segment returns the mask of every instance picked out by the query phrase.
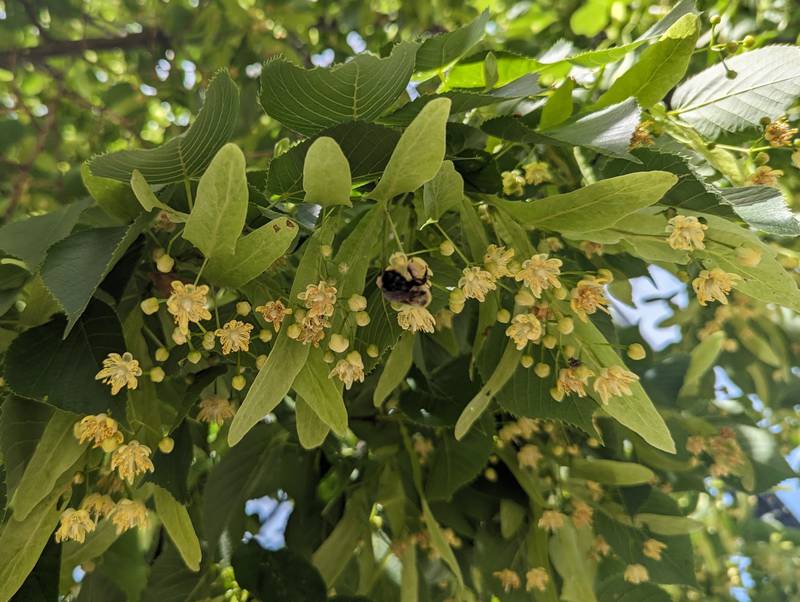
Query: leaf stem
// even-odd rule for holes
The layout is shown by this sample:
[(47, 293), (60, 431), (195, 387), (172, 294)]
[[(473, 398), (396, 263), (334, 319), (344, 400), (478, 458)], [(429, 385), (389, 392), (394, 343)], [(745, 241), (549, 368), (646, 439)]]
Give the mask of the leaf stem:
[(191, 188), (191, 184), (188, 178), (184, 178), (184, 183), (186, 195), (189, 211), (191, 212), (193, 208), (193, 200)]

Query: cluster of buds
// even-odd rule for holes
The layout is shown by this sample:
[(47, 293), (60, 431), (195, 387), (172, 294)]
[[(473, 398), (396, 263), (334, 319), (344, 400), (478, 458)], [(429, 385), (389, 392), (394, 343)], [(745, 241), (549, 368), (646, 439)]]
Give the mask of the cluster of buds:
[(523, 165), (522, 170), (516, 169), (510, 171), (506, 171), (501, 174), (502, 180), (503, 193), (507, 196), (523, 196), (525, 185), (538, 185), (543, 183), (552, 181), (552, 177), (548, 164), (543, 162), (533, 162)]

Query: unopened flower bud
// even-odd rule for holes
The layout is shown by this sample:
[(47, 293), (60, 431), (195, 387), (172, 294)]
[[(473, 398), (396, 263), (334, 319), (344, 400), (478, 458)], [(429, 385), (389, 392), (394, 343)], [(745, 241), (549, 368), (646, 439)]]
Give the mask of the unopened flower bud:
[(440, 253), (444, 256), (451, 256), (455, 252), (455, 248), (453, 244), (450, 240), (445, 240), (440, 244), (439, 249)]
[(191, 350), (187, 355), (187, 360), (192, 364), (197, 364), (202, 358), (202, 354), (196, 350)]
[(629, 345), (627, 349), (627, 355), (630, 359), (635, 360), (643, 360), (646, 356), (646, 351), (642, 344), (634, 343)]
[(323, 355), (323, 361), (326, 363), (330, 364), (334, 362), (335, 360), (335, 356), (333, 352), (331, 351), (325, 351)]
[(529, 355), (523, 355), (520, 359), (520, 364), (525, 368), (529, 368), (533, 365), (534, 361), (533, 357)]
[(534, 368), (534, 372), (537, 376), (541, 378), (545, 378), (550, 375), (551, 370), (550, 365), (542, 362), (536, 364)]
[(364, 296), (357, 294), (353, 294), (348, 300), (348, 307), (350, 311), (355, 312), (364, 311), (367, 307), (367, 300)]
[(510, 323), (511, 315), (507, 309), (503, 308), (498, 311), (496, 315), (497, 322), (504, 324)]
[(161, 452), (165, 454), (169, 454), (173, 451), (175, 443), (173, 438), (168, 436), (161, 439), (158, 444), (158, 447)]
[(256, 357), (256, 365), (257, 369), (261, 370), (267, 362), (268, 356), (264, 354), (262, 354)]
[(562, 401), (564, 398), (564, 392), (560, 389), (556, 387), (552, 387), (549, 392), (550, 392), (551, 397), (556, 401)]
[(160, 362), (166, 361), (169, 357), (169, 352), (165, 347), (161, 347), (156, 350), (155, 355), (155, 359)]
[(288, 327), (286, 332), (287, 336), (291, 339), (297, 339), (300, 335), (302, 331), (300, 325), (295, 322)]
[(542, 345), (547, 349), (554, 349), (557, 344), (557, 338), (553, 335), (548, 334), (542, 338)]
[(202, 346), (204, 350), (210, 351), (214, 349), (216, 342), (215, 336), (213, 331), (207, 331), (204, 335), (202, 341)]
[(492, 482), (496, 482), (498, 478), (497, 471), (491, 467), (487, 467), (484, 472), (484, 476), (488, 481)]
[(258, 335), (259, 340), (265, 343), (267, 343), (271, 341), (273, 337), (273, 335), (271, 331), (266, 329), (261, 329)]
[(574, 329), (574, 321), (569, 317), (562, 317), (558, 322), (558, 329), (561, 334), (567, 335), (572, 333)]
[(174, 266), (175, 262), (173, 258), (169, 255), (165, 254), (157, 259), (156, 264), (157, 270), (162, 273), (167, 273), (171, 272)]
[(111, 453), (117, 449), (120, 445), (121, 441), (115, 437), (110, 437), (102, 441), (101, 446), (102, 450), (106, 453)]
[(524, 288), (517, 292), (514, 299), (516, 304), (523, 307), (531, 307), (536, 304), (536, 299), (528, 289)]
[(323, 257), (328, 258), (332, 256), (333, 250), (331, 246), (329, 245), (322, 245), (320, 248), (320, 252)]
[(568, 294), (566, 287), (562, 286), (562, 287), (553, 289), (553, 293), (554, 297), (559, 300), (565, 300)]
[(232, 388), (237, 391), (240, 391), (244, 389), (247, 383), (246, 378), (240, 374), (233, 377), (232, 382)]
[(150, 297), (143, 300), (140, 304), (141, 311), (146, 315), (150, 315), (154, 314), (158, 312), (159, 306), (159, 300), (155, 297)]
[(171, 336), (172, 340), (174, 341), (176, 345), (184, 345), (187, 341), (187, 337), (181, 331), (176, 328), (172, 331)]
[(370, 323), (371, 319), (369, 315), (366, 311), (358, 311), (355, 315), (356, 324), (360, 327), (366, 326)]
[(72, 480), (73, 484), (79, 485), (83, 483), (85, 480), (85, 476), (83, 472), (78, 471), (73, 475), (73, 479)]
[(336, 353), (342, 353), (348, 349), (350, 341), (345, 337), (339, 334), (332, 334), (329, 341), (328, 345), (329, 349), (330, 349)]
[(247, 316), (251, 313), (252, 307), (250, 303), (246, 301), (241, 301), (236, 304), (235, 308), (238, 315), (243, 316)]
[(379, 355), (379, 350), (377, 346), (373, 344), (372, 344), (368, 346), (366, 351), (367, 355), (371, 358), (377, 358)]
[(163, 381), (165, 377), (165, 371), (161, 367), (157, 366), (152, 368), (149, 373), (150, 380), (155, 383), (159, 383)]

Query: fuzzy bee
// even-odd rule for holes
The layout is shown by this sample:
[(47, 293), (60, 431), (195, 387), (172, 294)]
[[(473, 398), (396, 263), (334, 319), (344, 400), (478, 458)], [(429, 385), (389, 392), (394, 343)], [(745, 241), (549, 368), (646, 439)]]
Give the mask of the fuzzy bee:
[(412, 258), (406, 266), (407, 275), (397, 270), (390, 268), (383, 270), (376, 280), (376, 284), (381, 290), (387, 301), (425, 307), (430, 303), (431, 298), (429, 278), (430, 274), (428, 267), (423, 261), (415, 262)]

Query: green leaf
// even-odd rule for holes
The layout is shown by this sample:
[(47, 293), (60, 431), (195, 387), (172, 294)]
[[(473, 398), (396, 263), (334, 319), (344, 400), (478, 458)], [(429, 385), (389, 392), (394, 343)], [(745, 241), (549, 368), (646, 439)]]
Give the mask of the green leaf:
[(318, 68), (306, 70), (281, 59), (271, 61), (264, 66), (261, 77), (261, 104), (268, 115), (279, 121), (288, 128), (305, 135), (312, 135), (326, 128), (352, 121), (373, 121), (386, 111), (404, 91), (412, 75), (417, 47), (416, 43), (402, 43), (395, 46), (389, 57), (381, 58), (368, 54), (360, 54), (348, 62), (329, 69)]
[(77, 222), (82, 212), (91, 205), (91, 199), (82, 199), (43, 215), (35, 216), (16, 222), (10, 223), (0, 227), (0, 250), (5, 252), (24, 261), (31, 272), (35, 272), (43, 260), (48, 249), (54, 244), (67, 237)]
[(0, 449), (2, 453), (5, 472), (5, 495), (10, 499), (22, 478), (28, 463), (31, 459), (53, 413), (52, 409), (47, 405), (13, 396), (8, 396), (0, 407)]
[[(383, 171), (400, 137), (400, 133), (393, 129), (374, 124), (359, 122), (350, 122), (322, 131), (321, 135), (331, 138), (337, 142), (348, 162), (353, 180), (357, 183), (376, 179)], [(291, 148), (288, 152), (273, 159), (270, 164), (267, 181), (267, 189), (269, 193), (295, 198), (302, 199), (303, 187), (302, 182), (305, 157), (311, 145), (311, 141), (304, 141)]]
[(234, 144), (228, 143), (219, 150), (200, 179), (197, 189), (196, 200), (183, 232), (183, 237), (193, 243), (208, 258), (235, 253), (237, 242), (244, 226), (247, 211), (248, 195), (246, 172), (246, 162), (243, 152)]
[[(306, 363), (309, 353), (309, 346), (294, 341), (287, 336), (284, 328), (277, 336), (273, 347), (264, 366), (260, 370), (250, 387), (245, 398), (233, 419), (228, 435), (228, 443), (232, 446), (236, 445), (253, 426), (276, 407), (289, 391), (297, 375)], [(308, 241), (300, 264), (297, 269), (290, 294), (290, 299), (295, 299), (307, 284), (318, 281), (321, 255), (320, 248), (331, 243), (335, 230), (335, 220), (329, 219)]]
[(211, 578), (207, 573), (196, 573), (187, 569), (183, 560), (177, 550), (169, 542), (165, 542), (161, 552), (152, 564), (146, 588), (142, 593), (142, 602), (197, 602), (209, 600), (211, 593), (209, 585)]
[(645, 484), (655, 478), (655, 474), (647, 467), (637, 463), (600, 459), (584, 460), (575, 458), (571, 467), (571, 474), (579, 478), (590, 479), (602, 484), (620, 486), (628, 486)]
[(262, 600), (268, 600), (276, 602), (322, 602), (327, 598), (325, 583), (317, 570), (306, 559), (287, 548), (275, 551), (262, 549), (254, 540), (237, 548), (231, 561), (239, 584)]
[(428, 224), (437, 222), (444, 213), (458, 209), (464, 196), (464, 184), (462, 176), (456, 171), (452, 161), (444, 161), (439, 171), (433, 179), (423, 185), (423, 191), (421, 209), (418, 213), (418, 221), (421, 227)]
[(501, 534), (504, 539), (511, 539), (517, 532), (524, 522), (528, 514), (527, 510), (523, 507), (509, 499), (501, 498), (500, 503), (500, 513)]
[(58, 501), (63, 492), (57, 491), (44, 498), (30, 513), (25, 521), (14, 520), (13, 516), (7, 520), (0, 534), (0, 600), (10, 600), (23, 583), (36, 564), (50, 537), (58, 521), (61, 511), (58, 506)]
[(93, 175), (129, 183), (134, 169), (138, 169), (150, 185), (164, 184), (197, 178), (201, 175), (217, 152), (231, 137), (238, 117), (239, 91), (226, 71), (220, 71), (213, 77), (207, 89), (203, 108), (189, 128), (182, 134), (153, 149), (126, 150), (93, 158), (88, 164)]
[(156, 511), (165, 528), (188, 568), (192, 571), (199, 571), (202, 553), (199, 542), (186, 507), (175, 500), (169, 492), (161, 487), (155, 486), (153, 491)]
[(331, 430), (329, 426), (321, 420), (314, 410), (298, 394), (295, 399), (296, 426), (299, 440), (301, 445), (304, 449), (312, 449), (320, 446), (324, 441)]
[(322, 576), (327, 586), (332, 587), (348, 562), (351, 560), (360, 541), (369, 536), (369, 526), (368, 519), (370, 508), (367, 500), (366, 491), (360, 488), (348, 498), (346, 503), (344, 513), (330, 534), (315, 551), (312, 556), (312, 562)]
[(434, 456), (430, 468), (426, 489), (427, 498), (432, 501), (441, 500), (450, 500), (456, 491), (474, 479), (486, 465), (493, 450), (493, 421), (483, 420), (460, 441), (455, 440), (449, 431), (444, 434), (441, 440), (437, 442)]
[(342, 150), (334, 139), (326, 136), (321, 136), (310, 145), (305, 156), (303, 170), (303, 188), (305, 192), (305, 202), (314, 203), (324, 206), (337, 205), (344, 205), (351, 206), (350, 197), (352, 183), (349, 163)]
[[(652, 446), (671, 453), (675, 453), (675, 444), (665, 423), (647, 394), (638, 382), (631, 384), (632, 396), (610, 398), (607, 404), (601, 405), (604, 411), (623, 425), (633, 430)], [(591, 349), (599, 370), (601, 366), (624, 365), (614, 349), (593, 323), (575, 320), (574, 341)]]
[[(731, 57), (699, 73), (680, 85), (672, 96), (671, 105), (680, 118), (706, 137), (715, 138), (722, 132), (732, 132), (752, 127), (758, 127), (762, 118), (774, 119), (785, 113), (800, 94), (800, 47), (786, 45), (772, 45)], [(738, 75), (734, 78), (726, 77), (726, 68), (733, 71)]]
[(95, 291), (150, 221), (149, 215), (143, 214), (129, 226), (83, 230), (74, 233), (51, 247), (42, 266), (41, 273), (44, 284), (63, 309), (67, 317), (67, 322), (63, 335), (65, 339), (86, 309)]
[(415, 71), (427, 71), (444, 67), (461, 57), (481, 40), (490, 17), (489, 11), (485, 10), (476, 18), (468, 24), (453, 31), (436, 35), (425, 40), (420, 46), (416, 54)]
[(649, 108), (663, 98), (684, 76), (688, 67), (699, 33), (697, 16), (693, 14), (686, 14), (679, 19), (667, 30), (659, 41), (645, 50), (637, 62), (616, 80), (608, 90), (600, 97), (595, 106), (603, 107), (618, 103), (633, 96), (643, 108)]
[(413, 363), (412, 353), (414, 348), (415, 336), (408, 332), (404, 332), (390, 353), (386, 361), (380, 377), (373, 392), (373, 404), (379, 408), (389, 396), (404, 380)]
[(705, 529), (704, 523), (687, 517), (655, 514), (651, 513), (640, 513), (634, 516), (634, 522), (643, 524), (652, 532), (660, 535), (673, 536), (687, 534)]
[(69, 577), (69, 584), (73, 583), (70, 575), (75, 567), (86, 561), (98, 558), (119, 538), (114, 525), (110, 520), (104, 520), (99, 522), (95, 531), (87, 534), (83, 544), (70, 540), (62, 542), (61, 570), (63, 584), (65, 572)]
[(572, 113), (573, 109), (573, 103), (572, 94), (574, 87), (574, 80), (567, 78), (562, 85), (557, 88), (549, 98), (542, 109), (542, 114), (539, 123), (540, 129), (548, 129), (560, 124), (568, 119)]
[(575, 34), (590, 37), (595, 36), (605, 28), (609, 20), (609, 11), (611, 4), (611, 0), (588, 0), (570, 16), (570, 27)]
[(451, 103), (448, 99), (440, 98), (432, 101), (426, 105), (403, 133), (394, 151), (378, 184), (370, 194), (372, 198), (387, 201), (398, 194), (415, 190), (434, 177), (439, 172), (445, 151), (445, 128)]
[(603, 180), (574, 191), (528, 202), (506, 201), (498, 200), (492, 201), (527, 228), (534, 227), (549, 230), (586, 233), (611, 227), (639, 209), (655, 204), (677, 181), (677, 177), (667, 172), (652, 171), (635, 173)]
[(422, 508), (422, 519), (429, 533), (431, 549), (435, 550), (455, 576), (459, 586), (463, 588), (463, 576), (460, 566), (450, 545), (446, 539), (440, 526), (432, 512), (426, 499), (423, 496), (421, 500)]
[(462, 412), (455, 426), (455, 438), (460, 441), (470, 429), (475, 422), (488, 407), (491, 401), (497, 393), (509, 380), (518, 366), (522, 351), (517, 350), (513, 342), (509, 341), (494, 371), (479, 392), (466, 406)]
[(56, 410), (51, 416), (18, 485), (10, 499), (9, 506), (14, 509), (15, 520), (24, 520), (37, 504), (53, 491), (59, 478), (72, 467), (86, 449), (86, 445), (80, 445), (73, 433), (73, 428), (79, 417), (71, 413)]
[(563, 580), (563, 586), (560, 599), (570, 602), (596, 602), (594, 582), (597, 569), (596, 562), (592, 553), (594, 536), (593, 530), (589, 527), (575, 528), (568, 520), (564, 526), (551, 535), (549, 547), (553, 564)]
[(118, 421), (124, 416), (124, 395), (112, 396), (108, 386), (95, 379), (104, 358), (111, 352), (122, 353), (126, 349), (121, 327), (114, 311), (102, 302), (92, 301), (67, 338), (62, 338), (65, 320), (59, 317), (41, 326), (28, 330), (15, 339), (8, 350), (5, 367), (5, 379), (10, 390), (20, 396), (43, 401), (56, 408), (81, 414), (94, 414), (110, 411)]
[(329, 376), (329, 366), (323, 361), (323, 351), (319, 348), (314, 348), (308, 354), (307, 361), (296, 377), (292, 386), (319, 418), (339, 436), (344, 436), (347, 432), (347, 413), (340, 388), (334, 382)]
[(117, 222), (127, 224), (133, 220), (142, 212), (142, 208), (137, 201), (129, 186), (116, 180), (93, 175), (90, 169), (89, 163), (83, 163), (81, 167), (81, 176), (85, 187), (100, 207), (109, 215), (115, 218)]
[(212, 257), (207, 264), (204, 274), (209, 281), (225, 286), (236, 288), (242, 287), (267, 270), (289, 250), (299, 231), (296, 223), (287, 218), (283, 217), (271, 221), (257, 229), (239, 238), (236, 244), (236, 251), (232, 254), (221, 253)]
[(763, 492), (787, 479), (797, 477), (797, 473), (790, 467), (781, 451), (779, 442), (773, 434), (761, 428), (747, 425), (733, 425), (737, 435), (737, 439), (750, 462), (754, 473), (754, 480), (752, 492), (757, 493)]
[(171, 222), (178, 223), (183, 223), (187, 220), (188, 215), (172, 208), (160, 201), (152, 190), (144, 177), (138, 169), (134, 169), (131, 176), (130, 185), (133, 192), (142, 207), (148, 212), (154, 209), (159, 209), (165, 211), (169, 216)]
[(699, 394), (699, 386), (701, 378), (713, 367), (722, 349), (722, 346), (725, 339), (725, 331), (720, 331), (712, 334), (700, 342), (692, 351), (690, 355), (690, 360), (679, 395), (682, 396), (693, 396)]
[(640, 120), (640, 111), (635, 101), (628, 100), (579, 117), (575, 121), (554, 129), (545, 131), (544, 134), (556, 140), (572, 145), (585, 147), (602, 154), (632, 160), (636, 160), (629, 152), (629, 146), (631, 137)]
[(744, 186), (746, 187), (722, 188), (717, 191), (724, 201), (730, 204), (738, 216), (751, 226), (767, 233), (782, 236), (800, 236), (800, 221), (788, 206), (787, 201), (780, 189), (768, 186)]

